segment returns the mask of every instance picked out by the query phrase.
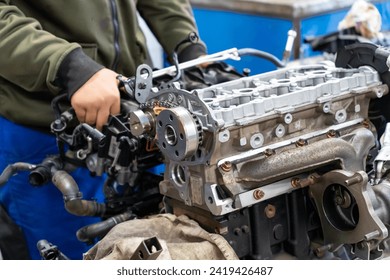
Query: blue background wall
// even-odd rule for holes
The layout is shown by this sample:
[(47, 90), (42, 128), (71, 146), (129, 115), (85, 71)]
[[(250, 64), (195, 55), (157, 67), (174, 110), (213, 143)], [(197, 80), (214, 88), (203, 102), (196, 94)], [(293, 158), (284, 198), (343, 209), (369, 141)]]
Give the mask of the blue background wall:
[[(242, 13), (201, 8), (194, 7), (194, 12), (202, 39), (207, 43), (209, 53), (213, 53), (232, 48), (254, 48), (271, 53), (281, 59), (283, 54), (287, 38), (287, 31), (295, 27), (292, 19), (287, 19)], [(317, 54), (310, 50), (309, 46), (303, 43), (304, 36), (315, 36), (324, 35), (337, 30), (338, 23), (344, 18), (349, 9), (330, 11), (329, 13), (318, 15), (297, 20), (300, 26), (301, 35), (300, 46), (301, 51), (300, 53), (301, 57), (307, 57)], [(272, 63), (255, 57), (243, 57), (239, 62), (230, 60), (226, 62), (236, 67), (239, 71), (248, 66), (252, 71), (251, 75), (277, 69)], [(382, 16), (382, 30), (390, 30), (390, 1), (378, 3), (376, 5)]]

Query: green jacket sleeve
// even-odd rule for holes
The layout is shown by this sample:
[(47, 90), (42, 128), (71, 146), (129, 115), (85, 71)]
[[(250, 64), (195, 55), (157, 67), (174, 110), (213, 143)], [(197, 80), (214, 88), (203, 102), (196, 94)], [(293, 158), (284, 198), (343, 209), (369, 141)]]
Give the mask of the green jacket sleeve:
[[(39, 22), (32, 18), (26, 17), (16, 6), (8, 4), (10, 1), (5, 0), (0, 2), (0, 76), (5, 79), (13, 83), (30, 92), (48, 92), (57, 93), (60, 91), (67, 90), (67, 85), (70, 79), (69, 73), (73, 73), (70, 67), (74, 67), (74, 60), (86, 57), (82, 52), (80, 46), (75, 43), (70, 43), (43, 30)], [(100, 68), (90, 59), (87, 58), (83, 68), (91, 69), (89, 75), (95, 72)], [(83, 81), (71, 85), (77, 89)], [(85, 80), (90, 77), (84, 77)]]
[[(138, 0), (137, 8), (141, 15), (168, 55), (171, 55), (177, 45), (182, 41), (187, 38), (191, 32), (195, 32), (199, 35), (194, 17), (193, 16), (191, 5), (188, 0), (174, 0), (170, 1), (162, 0)], [(203, 54), (206, 54), (206, 45), (200, 40), (197, 44), (183, 44), (178, 51), (179, 60), (182, 61), (196, 58)]]

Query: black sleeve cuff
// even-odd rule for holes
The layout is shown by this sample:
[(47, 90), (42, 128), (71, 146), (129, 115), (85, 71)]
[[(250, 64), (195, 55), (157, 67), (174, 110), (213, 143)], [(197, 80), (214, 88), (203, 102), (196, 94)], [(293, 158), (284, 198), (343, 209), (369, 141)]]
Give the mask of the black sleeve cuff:
[(57, 80), (61, 88), (68, 94), (69, 100), (75, 92), (95, 74), (95, 73), (104, 68), (104, 67), (93, 60), (84, 53), (81, 48), (77, 48), (69, 53), (62, 62), (57, 73)]
[(206, 55), (207, 53), (205, 45), (198, 43), (194, 43), (196, 44), (191, 44), (186, 47), (179, 52), (178, 54), (178, 58), (180, 63), (183, 62), (198, 58), (199, 57), (202, 55)]

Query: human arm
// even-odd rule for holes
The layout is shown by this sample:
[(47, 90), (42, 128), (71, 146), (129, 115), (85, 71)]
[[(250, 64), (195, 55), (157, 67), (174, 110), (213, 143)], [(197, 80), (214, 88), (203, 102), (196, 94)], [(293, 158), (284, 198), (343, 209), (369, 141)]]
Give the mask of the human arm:
[(0, 76), (32, 93), (44, 92), (55, 95), (62, 89), (55, 84), (58, 69), (64, 57), (71, 52), (79, 47), (77, 44), (70, 43), (43, 30), (39, 22), (32, 18), (27, 17), (15, 6), (9, 4), (10, 1), (0, 1)]
[[(97, 115), (95, 120), (88, 119), (90, 124), (96, 123), (100, 128), (103, 121), (96, 121), (103, 119), (96, 112), (109, 112), (115, 115), (119, 110), (119, 92), (116, 87), (114, 93), (111, 89), (116, 86), (116, 79), (112, 73), (86, 55), (79, 44), (69, 42), (44, 30), (40, 23), (34, 18), (25, 16), (19, 8), (10, 4), (10, 1), (0, 0), (0, 77), (19, 87), (38, 100), (52, 98), (60, 93), (66, 92), (72, 103), (76, 104), (76, 114), (81, 119), (85, 114), (84, 110), (80, 111), (79, 107), (93, 113), (88, 115)], [(100, 79), (91, 79), (95, 74), (101, 76), (101, 71), (110, 77), (109, 81)], [(82, 94), (83, 105), (81, 107), (79, 98)], [(112, 84), (108, 92), (106, 83)], [(94, 87), (90, 87), (92, 80)]]
[[(161, 44), (167, 54), (171, 55), (179, 43), (188, 37), (191, 32), (199, 33), (193, 15), (191, 6), (188, 0), (174, 0), (170, 1), (158, 0), (153, 1), (145, 0), (138, 0), (137, 8), (147, 24), (158, 40)], [(178, 57), (180, 62), (190, 60), (206, 54), (206, 45), (201, 41), (194, 44), (192, 43), (186, 43), (181, 45), (178, 50)]]

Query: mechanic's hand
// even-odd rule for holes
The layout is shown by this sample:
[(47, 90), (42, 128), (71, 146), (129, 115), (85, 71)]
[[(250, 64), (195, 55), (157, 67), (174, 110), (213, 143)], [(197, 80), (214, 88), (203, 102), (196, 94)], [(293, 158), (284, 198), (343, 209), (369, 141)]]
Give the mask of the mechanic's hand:
[(71, 98), (71, 104), (75, 111), (78, 119), (80, 122), (84, 122), (91, 125), (95, 125), (98, 130), (101, 130), (103, 126), (107, 121), (110, 114), (113, 115), (120, 113), (120, 95), (118, 87), (118, 82), (116, 78), (118, 74), (108, 69), (104, 68), (95, 73), (84, 85), (75, 92)]

